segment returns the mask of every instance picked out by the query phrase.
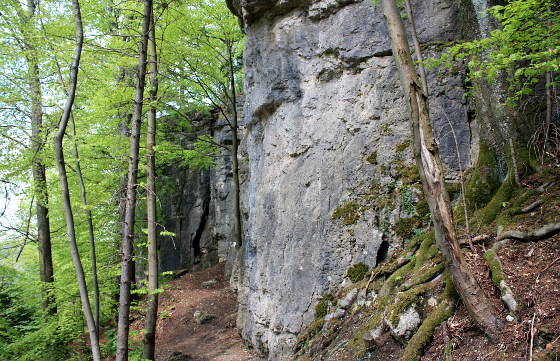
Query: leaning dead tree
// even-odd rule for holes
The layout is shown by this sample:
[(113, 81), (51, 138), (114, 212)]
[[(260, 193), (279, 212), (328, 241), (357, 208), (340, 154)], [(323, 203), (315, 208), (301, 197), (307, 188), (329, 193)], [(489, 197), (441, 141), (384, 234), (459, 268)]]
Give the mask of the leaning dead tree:
[(502, 321), (496, 316), (497, 311), (484, 292), (470, 271), (462, 254), (457, 238), (448, 195), (445, 186), (443, 169), (437, 145), (431, 128), (426, 96), (422, 89), (411, 55), (406, 33), (395, 0), (382, 0), (383, 11), (391, 40), (393, 52), (410, 115), (410, 121), (413, 135), (414, 153), (423, 188), (432, 216), (434, 227), (436, 242), (440, 251), (444, 257), (446, 267), (461, 298), (473, 322), (490, 337), (494, 337), (503, 327)]

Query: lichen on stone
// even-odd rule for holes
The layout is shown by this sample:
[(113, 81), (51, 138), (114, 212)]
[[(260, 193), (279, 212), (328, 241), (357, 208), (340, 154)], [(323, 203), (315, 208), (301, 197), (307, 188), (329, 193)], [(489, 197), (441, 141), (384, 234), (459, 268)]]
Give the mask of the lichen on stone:
[(361, 207), (357, 201), (351, 201), (336, 208), (333, 214), (333, 219), (342, 219), (342, 223), (345, 225), (350, 225), (356, 223), (360, 217), (359, 211)]

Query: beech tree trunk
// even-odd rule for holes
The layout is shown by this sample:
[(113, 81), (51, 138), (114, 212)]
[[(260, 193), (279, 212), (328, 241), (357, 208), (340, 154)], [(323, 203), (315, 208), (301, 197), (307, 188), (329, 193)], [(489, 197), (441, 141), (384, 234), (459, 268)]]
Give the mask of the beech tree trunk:
[(89, 209), (87, 201), (87, 194), (82, 172), (78, 149), (76, 141), (76, 135), (75, 122), (71, 114), (72, 122), (72, 131), (74, 139), (74, 154), (76, 166), (76, 171), (81, 191), (81, 196), (82, 204), (84, 205), (87, 218), (90, 249), (90, 253), (92, 277), (92, 282), (94, 301), (94, 320), (97, 336), (99, 339), (99, 325), (100, 303), (99, 287), (97, 273), (97, 263), (94, 228), (91, 209)]
[(84, 36), (79, 0), (72, 1), (76, 25), (76, 46), (74, 55), (71, 66), (69, 88), (67, 99), (60, 122), (58, 131), (54, 139), (54, 145), (59, 173), (59, 178), (61, 186), (62, 200), (67, 228), (69, 245), (77, 277), (82, 307), (89, 333), (91, 344), (92, 354), (94, 361), (101, 361), (101, 356), (96, 326), (91, 309), (84, 272), (79, 253), (76, 238), (74, 221), (71, 204), (63, 146), (63, 140), (67, 127), (74, 101), (77, 87), (77, 80)]
[(149, 34), (149, 41), (150, 65), (149, 78), (150, 88), (149, 92), (150, 98), (150, 103), (148, 115), (147, 134), (147, 139), (146, 143), (147, 151), (147, 164), (146, 168), (147, 176), (147, 217), (148, 259), (148, 289), (149, 300), (145, 328), (143, 358), (149, 360), (155, 360), (155, 336), (157, 320), (158, 304), (158, 275), (157, 238), (156, 229), (157, 225), (156, 214), (156, 186), (155, 153), (154, 148), (156, 144), (156, 125), (157, 127), (156, 107), (158, 87), (158, 70), (156, 46), (154, 17), (152, 11), (151, 18), (151, 24)]
[[(54, 281), (54, 273), (52, 259), (50, 228), (50, 224), (48, 214), (48, 195), (45, 172), (45, 166), (41, 159), (41, 153), (43, 148), (45, 135), (43, 134), (42, 103), (42, 96), (37, 51), (30, 38), (33, 34), (29, 34), (24, 29), (23, 33), (25, 49), (27, 53), (26, 58), (28, 69), (28, 79), (31, 101), (31, 148), (34, 154), (32, 164), (33, 182), (34, 192), (36, 200), (36, 214), (38, 234), (37, 238), (39, 254), (40, 276), (40, 281), (51, 285)], [(43, 298), (43, 310), (49, 315), (56, 314), (56, 305), (54, 297), (48, 287), (45, 287)], [(28, 22), (33, 22), (35, 17), (37, 4), (36, 0), (29, 0), (27, 3), (27, 9), (28, 15), (24, 14), (22, 9), (19, 9), (20, 16)]]
[(415, 158), (425, 194), (433, 219), (436, 242), (440, 251), (444, 256), (446, 267), (451, 276), (456, 289), (464, 303), (473, 322), (491, 338), (495, 336), (503, 327), (501, 320), (496, 316), (497, 311), (484, 292), (468, 268), (458, 243), (449, 200), (444, 181), (444, 176), (438, 149), (431, 128), (426, 97), (422, 90), (411, 56), (407, 38), (399, 11), (394, 0), (382, 0), (383, 10), (401, 82), (411, 115), (411, 120)]
[(128, 174), (126, 190), (124, 223), (122, 227), (121, 271), (120, 284), (119, 307), (117, 334), (117, 342), (116, 361), (128, 361), (129, 316), (131, 296), (130, 292), (133, 276), (133, 246), (137, 189), (139, 154), (140, 135), (142, 119), (143, 97), (145, 85), (145, 79), (150, 21), (152, 10), (152, 0), (145, 0), (141, 40), (140, 45), (138, 75), (130, 141)]

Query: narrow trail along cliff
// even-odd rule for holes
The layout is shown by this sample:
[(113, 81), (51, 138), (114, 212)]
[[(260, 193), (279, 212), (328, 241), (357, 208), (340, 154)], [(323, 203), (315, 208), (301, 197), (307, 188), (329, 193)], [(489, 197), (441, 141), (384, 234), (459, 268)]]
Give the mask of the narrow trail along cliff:
[[(159, 316), (156, 334), (156, 361), (238, 361), (261, 360), (243, 344), (235, 328), (235, 323), (237, 307), (237, 295), (230, 289), (228, 281), (224, 279), (224, 262), (203, 270), (188, 273), (168, 283), (165, 290), (160, 296)], [(134, 323), (131, 329), (140, 330), (143, 326), (144, 320), (141, 316)]]

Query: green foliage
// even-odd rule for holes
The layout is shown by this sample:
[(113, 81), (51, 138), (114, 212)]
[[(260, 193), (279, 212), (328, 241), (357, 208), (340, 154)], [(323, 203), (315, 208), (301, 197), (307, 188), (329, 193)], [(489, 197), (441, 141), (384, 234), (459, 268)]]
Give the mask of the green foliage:
[(163, 141), (154, 148), (156, 152), (156, 158), (159, 164), (167, 164), (176, 163), (183, 167), (191, 167), (197, 169), (207, 169), (213, 167), (215, 163), (214, 159), (218, 153), (218, 149), (211, 138), (207, 136), (202, 136), (192, 145), (192, 149), (186, 149), (177, 144), (167, 141)]
[[(12, 231), (1, 229), (0, 274), (0, 359), (29, 360), (61, 360), (67, 358), (67, 345), (84, 335), (84, 330), (77, 284), (65, 233), (65, 223), (50, 133), (43, 133), (44, 148), (38, 152), (30, 149), (30, 123), (29, 71), (31, 59), (38, 65), (42, 88), (43, 125), (48, 130), (56, 127), (66, 95), (68, 67), (72, 56), (75, 35), (71, 3), (52, 0), (41, 1), (34, 19), (29, 20), (25, 2), (7, 0), (0, 3), (0, 47), (7, 50), (0, 59), (0, 175), (12, 199), (16, 199), (20, 209), (9, 211)], [(101, 324), (109, 324), (115, 317), (119, 255), (119, 223), (118, 214), (120, 179), (127, 168), (130, 120), (134, 101), (141, 7), (139, 1), (125, 0), (116, 5), (100, 2), (85, 1), (81, 5), (87, 39), (82, 56), (77, 94), (73, 115), (76, 127), (76, 136), (69, 131), (64, 141), (79, 250), (88, 283), (91, 279), (86, 210), (92, 211), (96, 239), (98, 276), (101, 289)], [(159, 117), (172, 117), (177, 126), (169, 132), (179, 131), (189, 136), (178, 145), (158, 139), (158, 165), (173, 163), (197, 169), (212, 167), (215, 161), (217, 149), (208, 137), (193, 137), (187, 114), (198, 111), (210, 114), (209, 105), (222, 107), (226, 116), (231, 95), (228, 66), (230, 61), (234, 69), (235, 85), (240, 91), (242, 71), (241, 53), (243, 37), (235, 18), (222, 1), (210, 0), (202, 3), (193, 1), (175, 2), (156, 7), (156, 32), (161, 75), (159, 87), (161, 96), (155, 104)], [(39, 273), (35, 218), (36, 199), (48, 197), (55, 281), (48, 291), (56, 298), (57, 314), (46, 321), (41, 306), (41, 290), (46, 286), (37, 281)], [(46, 165), (47, 183), (39, 185), (43, 194), (33, 195), (31, 165), (36, 159)], [(73, 148), (77, 146), (88, 197), (88, 206), (82, 205)], [(169, 124), (161, 124), (159, 130)]]
[(322, 319), (327, 315), (329, 310), (332, 306), (336, 305), (336, 299), (333, 295), (329, 294), (325, 294), (322, 299), (318, 302), (315, 308), (315, 319)]
[(354, 283), (361, 282), (359, 281), (363, 280), (366, 275), (369, 271), (369, 266), (363, 262), (359, 262), (349, 267), (347, 271), (346, 276)]
[[(501, 24), (501, 28), (492, 31), (489, 38), (459, 44), (452, 47), (438, 59), (430, 59), (427, 63), (431, 66), (452, 66), (454, 60), (467, 58), (470, 70), (470, 80), (481, 79), (492, 82), (505, 76), (509, 86), (509, 94), (504, 103), (511, 106), (517, 104), (521, 96), (532, 93), (535, 85), (547, 71), (556, 72), (560, 69), (560, 57), (558, 53), (560, 46), (560, 9), (554, 0), (512, 0), (505, 5), (495, 6), (489, 9), (487, 16), (494, 16)], [(558, 85), (557, 81), (547, 86)]]

